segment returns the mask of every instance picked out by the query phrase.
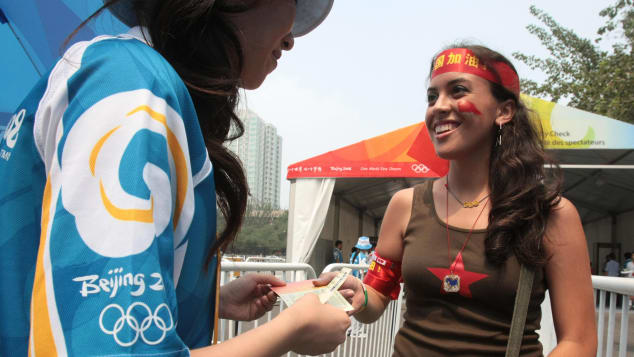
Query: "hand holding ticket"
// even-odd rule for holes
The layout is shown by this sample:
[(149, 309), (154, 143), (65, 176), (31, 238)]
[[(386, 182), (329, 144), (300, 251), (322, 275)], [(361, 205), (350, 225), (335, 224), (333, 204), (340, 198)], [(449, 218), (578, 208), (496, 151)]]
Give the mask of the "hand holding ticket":
[(327, 286), (317, 287), (313, 285), (312, 280), (307, 280), (288, 284), (281, 287), (273, 287), (271, 288), (284, 302), (287, 306), (291, 306), (298, 300), (305, 295), (311, 293), (318, 295), (321, 302), (326, 303), (346, 311), (351, 311), (355, 309), (350, 304), (338, 291), (339, 287), (343, 284), (351, 270), (348, 268), (343, 268), (337, 275)]

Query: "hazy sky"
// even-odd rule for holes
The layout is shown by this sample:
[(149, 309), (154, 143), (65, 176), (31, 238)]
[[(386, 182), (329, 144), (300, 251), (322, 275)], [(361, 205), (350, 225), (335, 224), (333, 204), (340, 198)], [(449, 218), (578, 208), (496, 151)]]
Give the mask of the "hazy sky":
[[(329, 16), (316, 30), (296, 40), (293, 51), (284, 53), (277, 68), (258, 90), (246, 91), (241, 104), (276, 126), (283, 139), (281, 207), (288, 208), (289, 183), (286, 179), (286, 168), (293, 163), (424, 120), (426, 101), (425, 96), (429, 64), (435, 52), (459, 40), (467, 40), (488, 46), (511, 58), (511, 54), (516, 51), (543, 57), (548, 54), (536, 37), (527, 32), (526, 25), (540, 23), (529, 12), (529, 6), (533, 4), (553, 16), (558, 23), (575, 31), (578, 35), (593, 39), (604, 20), (598, 14), (601, 9), (611, 5), (613, 1), (591, 0), (550, 0), (528, 1), (515, 0), (453, 1), (405, 0), (336, 0)], [(513, 60), (522, 78), (541, 79), (542, 75)]]

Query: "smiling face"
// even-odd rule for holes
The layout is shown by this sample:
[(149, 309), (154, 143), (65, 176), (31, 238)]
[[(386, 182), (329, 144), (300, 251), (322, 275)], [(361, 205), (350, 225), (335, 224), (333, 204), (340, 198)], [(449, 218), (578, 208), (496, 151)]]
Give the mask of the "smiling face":
[(494, 140), (493, 129), (494, 125), (508, 121), (503, 114), (502, 105), (492, 96), (490, 84), (487, 80), (473, 74), (457, 72), (448, 72), (435, 76), (431, 81), (427, 92), (428, 100), (428, 106), (426, 114), (426, 125), (438, 156), (445, 159), (453, 160), (480, 152), (489, 153)]
[(238, 4), (243, 4), (247, 7), (244, 11), (233, 13), (228, 18), (237, 29), (237, 35), (243, 52), (244, 60), (241, 76), (243, 89), (254, 89), (260, 86), (268, 74), (272, 72), (277, 66), (277, 62), (281, 56), (283, 51), (292, 49), (294, 42), (291, 30), (295, 17), (295, 0), (234, 0)]

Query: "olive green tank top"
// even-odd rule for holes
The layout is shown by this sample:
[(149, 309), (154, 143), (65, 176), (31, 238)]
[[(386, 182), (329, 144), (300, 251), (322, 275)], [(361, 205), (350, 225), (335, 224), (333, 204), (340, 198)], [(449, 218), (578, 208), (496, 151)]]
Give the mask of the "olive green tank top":
[[(485, 229), (474, 230), (470, 239), (461, 256), (456, 256), (468, 236), (468, 229), (449, 226), (451, 238), (450, 259), (447, 255), (447, 226), (437, 215), (433, 202), (432, 181), (415, 186), (411, 216), (405, 235), (402, 268), (406, 297), (406, 309), (403, 326), (396, 335), (394, 356), (400, 357), (473, 356), (504, 356), (507, 344), (520, 269), (520, 265), (514, 256), (510, 257), (503, 266), (497, 268), (487, 263), (484, 251)], [(520, 355), (524, 357), (542, 357), (542, 347), (535, 331), (540, 328), (541, 312), (540, 306), (543, 301), (546, 287), (543, 269), (538, 269), (535, 274)], [(446, 293), (442, 288), (442, 280), (448, 271), (449, 259), (456, 262), (455, 274), (460, 275), (460, 291), (455, 293)]]

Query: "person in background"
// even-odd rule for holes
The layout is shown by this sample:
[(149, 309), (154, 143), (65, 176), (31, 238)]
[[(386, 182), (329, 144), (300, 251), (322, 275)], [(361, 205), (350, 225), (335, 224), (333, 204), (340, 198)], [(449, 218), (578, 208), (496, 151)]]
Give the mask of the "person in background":
[[(236, 337), (210, 347), (216, 306), (220, 319), (253, 320), (270, 311), (277, 298), (269, 287), (286, 284), (272, 275), (248, 274), (216, 290), (218, 251), (231, 242), (239, 231), (247, 203), (248, 189), (242, 165), (224, 144), (242, 135), (244, 129), (235, 112), (240, 89), (257, 89), (277, 66), (283, 53), (294, 48), (295, 38), (311, 31), (329, 14), (333, 0), (108, 0), (87, 22), (108, 8), (132, 29), (118, 36), (101, 36), (72, 45), (54, 67), (43, 76), (16, 111), (12, 121), (19, 131), (0, 140), (0, 149), (11, 154), (0, 161), (0, 228), (0, 261), (0, 283), (0, 356), (230, 356), (235, 357), (278, 356), (293, 350), (299, 354), (319, 354), (330, 352), (343, 341), (351, 320), (344, 311), (322, 303), (310, 293), (269, 322)], [(224, 215), (226, 224), (219, 232), (216, 225), (217, 208)]]
[[(373, 245), (370, 242), (369, 237), (365, 236), (360, 236), (355, 246), (356, 250), (351, 256), (350, 260), (350, 264), (358, 264), (367, 265), (369, 261), (369, 252)], [(363, 277), (366, 270), (353, 270), (352, 274), (356, 277), (361, 278)]]
[(634, 263), (632, 259), (632, 252), (627, 252), (625, 253), (624, 254), (624, 258), (623, 269), (622, 274), (626, 277), (633, 277), (634, 273)]
[(369, 252), (368, 262), (372, 261), (374, 257), (377, 244), (377, 240), (375, 238), (374, 240), (370, 240), (371, 242), (372, 247)]
[(343, 244), (341, 240), (337, 240), (335, 243), (333, 251), (333, 259), (334, 263), (343, 263), (343, 254), (342, 250)]
[[(623, 254), (625, 259), (623, 266), (623, 271), (620, 273), (625, 277), (630, 278), (634, 278), (634, 262), (632, 259), (632, 252), (627, 252)], [(630, 296), (629, 304), (630, 308), (630, 309), (634, 309), (634, 296)]]
[(606, 262), (603, 269), (604, 275), (612, 277), (618, 277), (620, 272), (619, 265), (619, 263), (615, 260), (616, 256), (614, 252), (612, 252), (606, 255)]
[[(354, 251), (351, 255), (350, 260), (350, 264), (362, 265), (366, 265), (369, 263), (370, 255), (370, 251), (373, 247), (368, 236), (361, 236), (354, 247)], [(348, 333), (350, 337), (366, 337), (366, 329), (365, 325), (353, 318), (351, 325), (351, 327)], [(355, 278), (362, 279), (367, 271), (366, 269), (353, 269), (352, 274)], [(344, 288), (346, 288), (348, 284), (344, 284)]]

